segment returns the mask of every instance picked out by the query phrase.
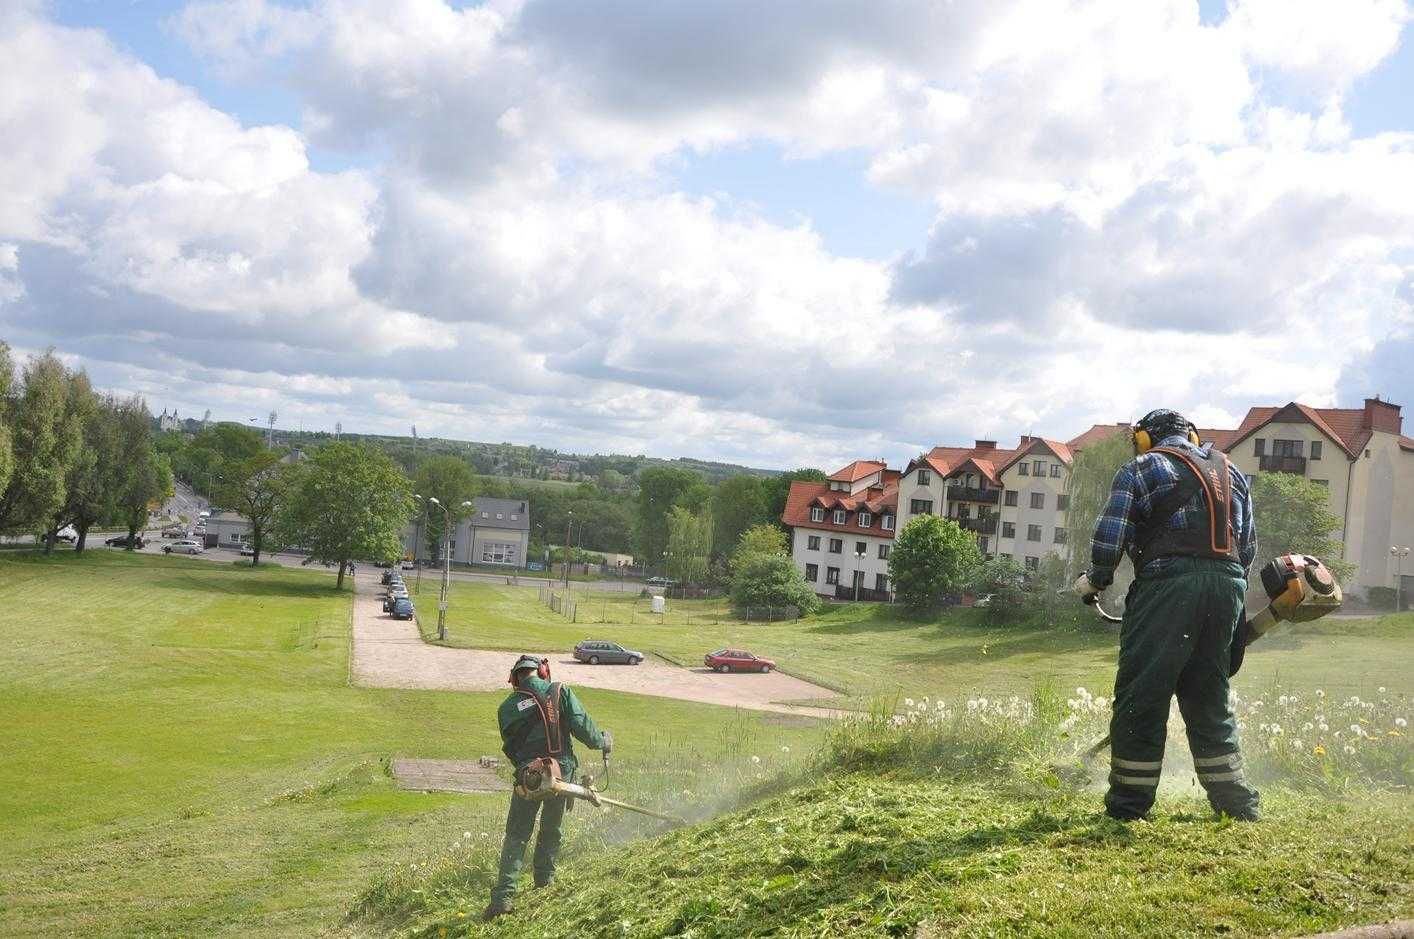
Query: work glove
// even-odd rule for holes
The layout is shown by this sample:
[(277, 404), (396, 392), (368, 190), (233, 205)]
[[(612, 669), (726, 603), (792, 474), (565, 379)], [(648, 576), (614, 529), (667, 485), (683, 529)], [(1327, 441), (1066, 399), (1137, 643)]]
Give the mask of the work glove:
[(607, 756), (612, 752), (613, 746), (613, 738), (610, 731), (606, 730), (601, 732), (601, 750), (603, 754)]
[(1091, 582), (1088, 571), (1080, 575), (1073, 584), (1073, 591), (1086, 605), (1095, 603), (1100, 589)]

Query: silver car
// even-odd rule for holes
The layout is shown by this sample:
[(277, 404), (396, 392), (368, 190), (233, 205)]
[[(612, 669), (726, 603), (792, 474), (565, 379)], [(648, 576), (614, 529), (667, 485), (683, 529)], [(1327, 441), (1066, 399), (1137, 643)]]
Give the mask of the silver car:
[(199, 542), (192, 540), (179, 540), (171, 543), (163, 545), (163, 552), (167, 554), (182, 554), (195, 555), (203, 553), (205, 549)]

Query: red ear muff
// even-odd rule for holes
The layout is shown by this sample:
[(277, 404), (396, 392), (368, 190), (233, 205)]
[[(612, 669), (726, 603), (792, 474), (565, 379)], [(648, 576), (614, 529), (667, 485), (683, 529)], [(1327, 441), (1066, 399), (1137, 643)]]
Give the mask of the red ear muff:
[(537, 674), (540, 679), (548, 681), (550, 678), (550, 673), (549, 658), (542, 658), (539, 666), (537, 670)]

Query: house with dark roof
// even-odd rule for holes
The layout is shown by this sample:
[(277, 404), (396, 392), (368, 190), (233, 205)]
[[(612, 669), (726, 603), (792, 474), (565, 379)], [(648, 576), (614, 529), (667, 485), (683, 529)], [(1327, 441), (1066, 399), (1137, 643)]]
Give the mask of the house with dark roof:
[[(525, 500), (484, 497), (475, 497), (473, 510), (458, 522), (452, 533), (450, 557), (453, 563), (518, 568), (526, 565), (530, 536), (530, 508)], [(441, 560), (444, 552), (430, 550), (422, 517), (418, 516), (404, 530), (402, 536), (405, 558), (419, 560)]]
[[(1305, 477), (1329, 489), (1329, 510), (1340, 520), (1341, 528), (1335, 534), (1344, 545), (1343, 559), (1358, 568), (1353, 587), (1394, 586), (1399, 564), (1389, 549), (1414, 544), (1414, 440), (1402, 434), (1401, 406), (1377, 398), (1366, 398), (1362, 408), (1318, 408), (1299, 403), (1251, 408), (1237, 429), (1214, 441), (1249, 478), (1264, 472), (1285, 472)], [(1403, 563), (1406, 595), (1414, 593), (1414, 565)], [(1261, 518), (1256, 519), (1260, 539)]]
[(826, 597), (865, 600), (892, 600), (892, 588), (888, 576), (888, 562), (896, 529), (899, 472), (888, 469), (883, 460), (858, 460), (831, 474), (824, 482), (795, 481), (791, 484), (781, 521), (790, 528), (792, 557), (815, 592)]

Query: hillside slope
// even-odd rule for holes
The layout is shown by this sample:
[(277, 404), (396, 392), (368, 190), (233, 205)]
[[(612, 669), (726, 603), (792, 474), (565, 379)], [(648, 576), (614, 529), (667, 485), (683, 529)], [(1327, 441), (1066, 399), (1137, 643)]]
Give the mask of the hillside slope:
[(1107, 703), (1080, 690), (1078, 699), (968, 700), (962, 708), (906, 699), (907, 712), (839, 723), (804, 781), (734, 813), (629, 845), (575, 853), (552, 888), (522, 894), (516, 913), (487, 926), (477, 922), (495, 867), (489, 853), (391, 879), (366, 895), (356, 927), (414, 935), (704, 937), (775, 936), (965, 936), (1296, 935), (1414, 915), (1414, 801), (1409, 798), (1414, 752), (1404, 731), (1408, 698), (1335, 702), (1282, 695), (1277, 702), (1241, 704), (1240, 713), (1273, 711), (1290, 723), (1304, 707), (1361, 728), (1335, 755), (1261, 724), (1271, 741), (1248, 749), (1250, 774), (1264, 789), (1265, 820), (1254, 825), (1213, 818), (1176, 740), (1158, 806), (1149, 822), (1124, 825), (1103, 817), (1097, 788), (1067, 786), (1051, 761), (1067, 762), (1104, 722)]

